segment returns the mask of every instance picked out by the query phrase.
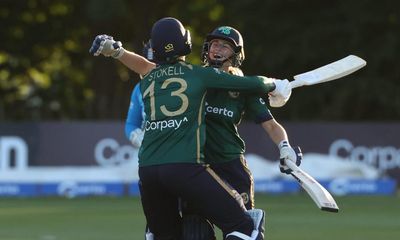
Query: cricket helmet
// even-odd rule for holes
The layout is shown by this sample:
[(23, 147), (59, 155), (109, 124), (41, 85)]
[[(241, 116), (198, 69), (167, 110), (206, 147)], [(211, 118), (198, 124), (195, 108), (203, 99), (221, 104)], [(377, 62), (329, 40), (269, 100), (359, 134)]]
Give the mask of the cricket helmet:
[(185, 29), (180, 21), (174, 18), (170, 17), (166, 17), (159, 20), (153, 25), (151, 33), (151, 46), (154, 53), (154, 57), (157, 62), (171, 62), (175, 61), (178, 57), (188, 55), (191, 51), (192, 46), (190, 34), (189, 30)]
[(214, 67), (220, 67), (227, 60), (221, 61), (211, 60), (209, 57), (209, 52), (210, 42), (215, 39), (219, 39), (224, 40), (228, 42), (232, 45), (234, 52), (233, 56), (230, 58), (232, 62), (232, 67), (240, 67), (245, 58), (244, 49), (244, 44), (243, 39), (239, 31), (232, 27), (228, 26), (220, 26), (215, 29), (209, 34), (207, 36), (203, 44), (202, 57), (203, 63), (208, 64)]

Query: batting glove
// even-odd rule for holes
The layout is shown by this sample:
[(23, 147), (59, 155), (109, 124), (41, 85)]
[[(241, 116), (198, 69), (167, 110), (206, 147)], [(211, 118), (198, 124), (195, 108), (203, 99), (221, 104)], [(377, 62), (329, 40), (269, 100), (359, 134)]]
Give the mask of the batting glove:
[(286, 166), (285, 159), (289, 160), (293, 162), (298, 166), (300, 166), (302, 158), (302, 153), (300, 147), (296, 147), (293, 149), (288, 142), (289, 141), (284, 140), (282, 141), (281, 141), (279, 145), (280, 155), (280, 162), (279, 167), (281, 172), (287, 174), (289, 174), (293, 171), (288, 167)]
[(89, 52), (95, 56), (99, 56), (101, 54), (105, 56), (106, 57), (110, 57), (110, 56), (117, 59), (121, 57), (124, 54), (125, 50), (122, 46), (122, 43), (119, 41), (115, 41), (112, 36), (104, 35), (105, 34), (101, 35), (98, 35), (94, 40), (90, 49), (89, 48)]
[(135, 148), (140, 148), (141, 144), (143, 140), (144, 135), (144, 131), (142, 131), (142, 130), (138, 128), (136, 129), (130, 133), (130, 138), (129, 138), (132, 144)]
[(271, 107), (281, 107), (286, 104), (286, 103), (289, 99), (291, 95), (292, 90), (289, 81), (286, 79), (282, 80), (276, 79), (274, 79), (274, 83), (276, 87), (275, 90), (269, 93), (269, 103)]

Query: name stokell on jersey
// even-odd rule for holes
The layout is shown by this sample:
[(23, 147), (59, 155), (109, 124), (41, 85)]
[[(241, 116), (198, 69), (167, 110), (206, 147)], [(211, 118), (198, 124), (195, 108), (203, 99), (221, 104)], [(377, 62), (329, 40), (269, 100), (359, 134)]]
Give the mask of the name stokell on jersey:
[(174, 64), (158, 66), (143, 78), (140, 85), (145, 111), (145, 135), (139, 153), (139, 166), (146, 166), (173, 163), (204, 163), (203, 149), (205, 141), (205, 125), (204, 121), (205, 113), (205, 97), (207, 88), (217, 88), (243, 90), (250, 90), (260, 94), (265, 94), (275, 88), (272, 80), (262, 76), (244, 77), (235, 76), (221, 72), (213, 68), (205, 68), (193, 65), (181, 61)]

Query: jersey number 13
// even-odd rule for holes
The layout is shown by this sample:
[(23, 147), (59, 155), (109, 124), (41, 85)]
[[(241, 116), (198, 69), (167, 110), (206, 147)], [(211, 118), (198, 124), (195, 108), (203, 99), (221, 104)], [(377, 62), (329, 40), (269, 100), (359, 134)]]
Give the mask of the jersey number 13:
[[(182, 103), (179, 109), (175, 111), (169, 111), (165, 105), (161, 105), (160, 108), (161, 111), (164, 115), (169, 117), (179, 115), (183, 113), (187, 110), (189, 103), (188, 97), (184, 94), (184, 92), (187, 88), (187, 83), (184, 79), (178, 78), (168, 78), (170, 79), (165, 80), (161, 86), (161, 89), (166, 89), (169, 84), (173, 83), (177, 83), (180, 85), (179, 89), (175, 91), (171, 91), (171, 96), (178, 97), (181, 99)], [(152, 82), (148, 87), (143, 93), (143, 97), (146, 97), (148, 94), (150, 98), (150, 108), (151, 112), (150, 116), (151, 120), (156, 120), (155, 117), (156, 113), (155, 98), (154, 93), (155, 83), (153, 80)]]

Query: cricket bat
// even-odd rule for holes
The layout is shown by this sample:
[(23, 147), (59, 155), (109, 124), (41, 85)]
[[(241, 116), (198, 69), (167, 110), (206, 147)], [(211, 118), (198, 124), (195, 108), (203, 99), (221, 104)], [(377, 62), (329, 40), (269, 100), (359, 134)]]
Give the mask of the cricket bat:
[(295, 178), (316, 204), (321, 210), (331, 212), (338, 212), (339, 208), (334, 199), (329, 192), (312, 177), (300, 168), (293, 162), (289, 160), (285, 160), (286, 165), (292, 170), (291, 175)]
[(346, 76), (366, 66), (366, 61), (361, 58), (354, 55), (349, 55), (349, 56), (334, 62), (313, 70), (303, 73), (294, 76), (294, 81), (290, 81), (291, 89), (306, 85), (312, 85), (330, 81)]

